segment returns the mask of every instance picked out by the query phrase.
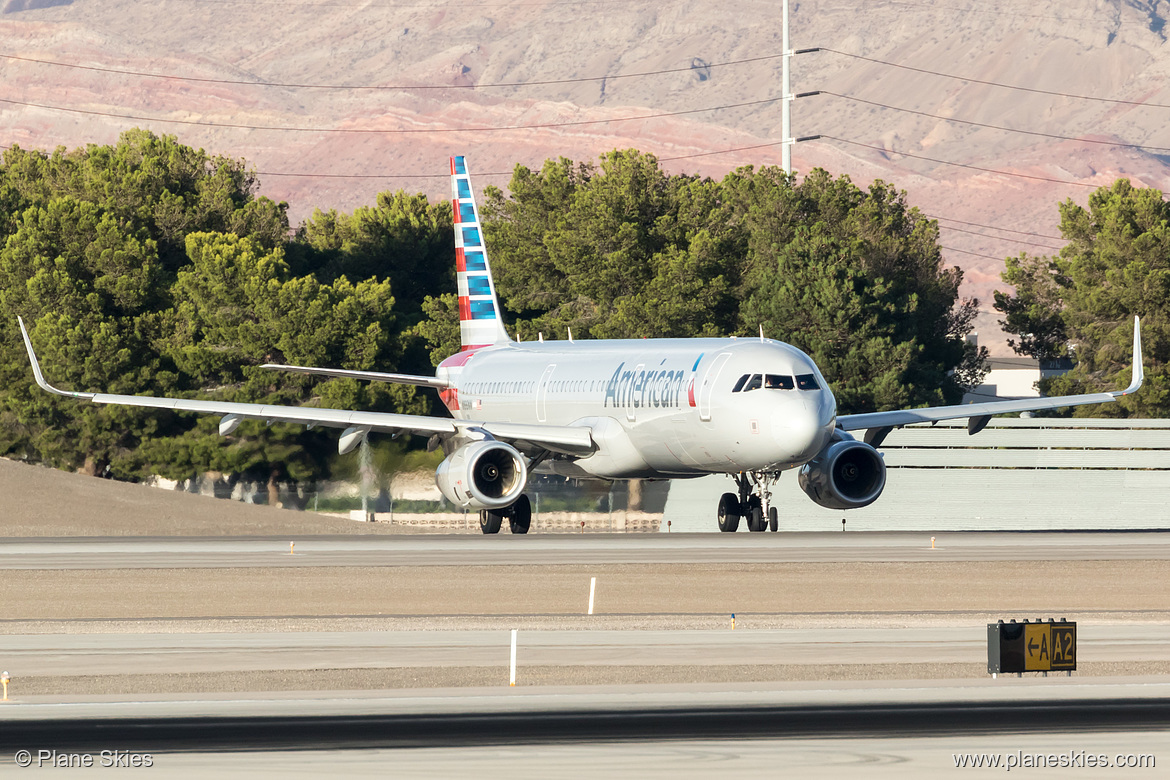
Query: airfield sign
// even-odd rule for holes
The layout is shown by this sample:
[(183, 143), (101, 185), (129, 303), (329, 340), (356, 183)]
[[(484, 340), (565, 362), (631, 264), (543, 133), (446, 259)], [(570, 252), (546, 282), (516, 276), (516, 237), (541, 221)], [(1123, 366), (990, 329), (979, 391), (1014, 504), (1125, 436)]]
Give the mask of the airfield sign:
[(1046, 622), (1016, 622), (988, 624), (988, 673), (1009, 673), (1063, 671), (1071, 672), (1076, 669), (1076, 623), (1067, 621), (1056, 622), (1050, 619)]

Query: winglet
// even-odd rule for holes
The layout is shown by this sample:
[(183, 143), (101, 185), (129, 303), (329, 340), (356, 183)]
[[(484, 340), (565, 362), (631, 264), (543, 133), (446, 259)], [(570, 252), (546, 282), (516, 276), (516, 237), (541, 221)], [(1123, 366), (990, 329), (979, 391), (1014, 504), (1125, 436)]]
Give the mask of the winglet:
[(1125, 390), (1112, 392), (1111, 395), (1118, 397), (1132, 394), (1140, 388), (1144, 381), (1144, 368), (1142, 354), (1140, 324), (1139, 318), (1135, 315), (1134, 322), (1132, 381), (1130, 385)]
[(50, 393), (62, 396), (86, 399), (92, 399), (95, 394), (63, 391), (56, 388), (47, 383), (43, 376), (26, 328), (21, 317), (18, 316), (18, 322), (30, 361), (36, 382), (42, 389)]

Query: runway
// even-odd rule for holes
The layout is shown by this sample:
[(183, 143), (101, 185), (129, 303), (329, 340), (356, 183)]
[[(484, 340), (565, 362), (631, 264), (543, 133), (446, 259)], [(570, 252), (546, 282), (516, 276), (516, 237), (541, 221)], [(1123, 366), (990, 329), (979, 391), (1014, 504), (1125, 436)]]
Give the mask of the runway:
[[(405, 776), (580, 777), (582, 765), (618, 778), (751, 777), (792, 766), (804, 777), (858, 774), (929, 778), (949, 769), (953, 750), (1000, 751), (1022, 747), (1170, 752), (1170, 533), (983, 534), (917, 534), (833, 533), (502, 536), (328, 536), (25, 538), (0, 540), (0, 664), (13, 674), (13, 700), (0, 708), (8, 744), (88, 751), (116, 747), (153, 752), (168, 776), (315, 776), (336, 773)], [(1073, 677), (990, 678), (986, 673), (986, 622), (999, 618), (1078, 620), (1079, 670)], [(510, 628), (518, 628), (518, 687), (506, 686)], [(597, 578), (596, 615), (585, 615), (590, 578)]]
[(689, 534), (607, 534), (500, 536), (433, 535), (229, 538), (151, 537), (82, 539), (11, 539), (0, 541), (0, 569), (76, 569), (287, 567), (502, 566), (611, 564), (761, 564), (815, 562), (941, 562), (1016, 561), (1170, 560), (1170, 532), (1092, 533), (945, 533), (843, 533)]
[[(187, 673), (205, 675), (247, 671), (472, 666), (507, 667), (510, 632), (506, 630), (474, 631), (422, 631), (306, 632), (122, 633), (0, 635), (0, 656), (10, 670), (30, 669), (43, 676)], [(982, 625), (915, 628), (846, 628), (683, 631), (637, 630), (525, 630), (520, 633), (518, 657), (521, 675), (528, 666), (607, 666), (825, 664), (966, 664), (978, 667), (986, 664), (986, 633)], [(1091, 662), (1170, 662), (1170, 628), (1157, 624), (1083, 625), (1077, 638), (1081, 656)]]

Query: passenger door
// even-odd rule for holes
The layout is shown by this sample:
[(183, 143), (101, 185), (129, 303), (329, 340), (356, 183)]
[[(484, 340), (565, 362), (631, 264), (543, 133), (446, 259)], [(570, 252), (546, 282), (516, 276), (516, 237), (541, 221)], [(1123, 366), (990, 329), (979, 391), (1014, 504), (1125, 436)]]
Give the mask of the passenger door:
[(698, 403), (700, 420), (705, 422), (711, 420), (712, 399), (714, 386), (719, 374), (731, 355), (726, 352), (717, 356), (705, 374), (698, 391)]
[(546, 367), (539, 381), (536, 396), (536, 412), (538, 422), (543, 423), (547, 422), (547, 401), (548, 389), (551, 378), (556, 368), (556, 364), (551, 364)]

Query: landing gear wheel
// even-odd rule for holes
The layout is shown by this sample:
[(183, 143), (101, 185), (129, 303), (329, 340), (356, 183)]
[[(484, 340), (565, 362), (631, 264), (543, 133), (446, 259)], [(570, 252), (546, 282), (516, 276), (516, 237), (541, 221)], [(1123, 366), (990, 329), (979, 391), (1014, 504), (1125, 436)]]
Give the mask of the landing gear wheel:
[(778, 532), (778, 511), (776, 507), (770, 507), (768, 513), (768, 526), (770, 531), (774, 532)]
[(718, 527), (721, 532), (733, 532), (737, 531), (739, 525), (741, 509), (738, 498), (733, 493), (725, 493), (720, 497), (718, 508)]
[(529, 530), (531, 521), (531, 504), (529, 499), (526, 495), (522, 495), (509, 509), (509, 523), (511, 534), (527, 534)]
[(483, 534), (497, 534), (500, 530), (503, 518), (502, 514), (488, 510), (480, 510), (479, 515), (479, 521), (481, 530)]
[(751, 532), (763, 532), (767, 525), (765, 520), (761, 501), (759, 497), (754, 495), (749, 498), (745, 514), (747, 519), (748, 529)]

